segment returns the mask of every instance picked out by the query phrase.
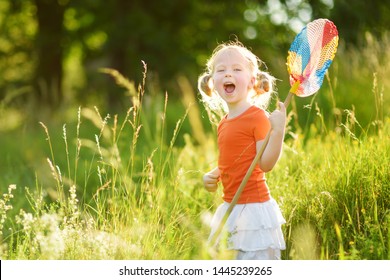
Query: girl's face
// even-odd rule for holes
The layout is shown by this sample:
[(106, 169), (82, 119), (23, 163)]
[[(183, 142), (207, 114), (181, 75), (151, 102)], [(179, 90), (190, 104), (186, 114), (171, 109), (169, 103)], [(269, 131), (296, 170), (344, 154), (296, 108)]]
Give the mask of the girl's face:
[(232, 48), (228, 48), (223, 50), (215, 56), (213, 73), (212, 77), (214, 86), (215, 89), (225, 102), (227, 103), (228, 107), (235, 106), (241, 104), (246, 104), (248, 101), (248, 95), (254, 84), (255, 79), (251, 72), (248, 60), (236, 49)]

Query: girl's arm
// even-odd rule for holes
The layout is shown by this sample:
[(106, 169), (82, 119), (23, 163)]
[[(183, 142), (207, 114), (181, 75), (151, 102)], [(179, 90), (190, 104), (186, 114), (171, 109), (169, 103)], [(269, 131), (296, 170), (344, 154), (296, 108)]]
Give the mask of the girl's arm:
[(215, 168), (204, 175), (203, 178), (204, 185), (207, 191), (211, 192), (215, 192), (216, 191), (218, 187), (218, 183), (220, 179), (220, 171), (218, 167)]
[[(286, 109), (283, 102), (279, 102), (279, 110), (275, 110), (270, 116), (269, 118), (271, 125), (270, 137), (267, 145), (262, 156), (259, 161), (259, 165), (261, 169), (265, 172), (271, 171), (277, 162), (281, 154), (284, 137), (285, 131), (286, 113)], [(256, 146), (257, 151), (259, 151), (263, 144), (264, 140), (260, 140), (262, 141), (257, 141)]]

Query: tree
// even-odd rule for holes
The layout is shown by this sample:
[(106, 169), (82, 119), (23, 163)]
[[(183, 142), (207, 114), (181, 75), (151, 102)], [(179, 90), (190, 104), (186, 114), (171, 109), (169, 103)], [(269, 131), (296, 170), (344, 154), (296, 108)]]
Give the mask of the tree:
[(34, 0), (37, 10), (38, 33), (36, 40), (36, 48), (38, 63), (36, 71), (35, 84), (38, 100), (53, 107), (59, 106), (63, 98), (62, 85), (63, 68), (62, 70), (63, 54), (63, 40), (64, 36), (63, 21), (66, 6), (65, 2), (56, 0)]
[(362, 0), (356, 1), (339, 0), (334, 2), (334, 7), (331, 12), (331, 16), (339, 30), (341, 37), (348, 43), (356, 45), (364, 38), (365, 32), (369, 32), (373, 35), (378, 38), (385, 32), (387, 31), (390, 25), (390, 20), (389, 16), (390, 10), (390, 5), (389, 1), (377, 0), (366, 1)]
[[(80, 24), (78, 29), (72, 32), (73, 40), (83, 42), (88, 35), (97, 32), (103, 32), (107, 35), (107, 39), (99, 49), (89, 49), (87, 45), (83, 44), (84, 58), (85, 65), (90, 64), (94, 61), (100, 61), (99, 66), (114, 68), (138, 84), (143, 77), (142, 73), (143, 69), (141, 61), (145, 62), (148, 67), (148, 76), (157, 78), (160, 86), (174, 94), (173, 87), (176, 82), (175, 78), (179, 73), (189, 76), (196, 76), (200, 71), (200, 65), (205, 65), (204, 53), (209, 54), (218, 42), (227, 41), (234, 33), (244, 40), (243, 32), (245, 23), (242, 17), (246, 2), (226, 1), (220, 0), (216, 1), (170, 0), (163, 0), (151, 2), (138, 0), (92, 1), (87, 0), (80, 2), (71, 2), (71, 6), (75, 11), (75, 19), (81, 23), (86, 18), (94, 19), (87, 24)], [(105, 92), (110, 92), (108, 99), (111, 104), (117, 96), (111, 81)], [(90, 73), (90, 85), (95, 82), (102, 84), (102, 79), (91, 81), (94, 75)]]
[[(109, 85), (98, 71), (99, 67), (109, 67), (114, 68), (138, 84), (142, 78), (142, 59), (148, 66), (148, 77), (158, 77), (160, 86), (174, 95), (172, 87), (176, 82), (175, 78), (179, 73), (187, 76), (195, 83), (196, 77), (202, 70), (211, 51), (217, 44), (236, 37), (266, 61), (272, 72), (280, 67), (280, 54), (284, 55), (289, 44), (295, 35), (289, 28), (295, 22), (300, 21), (304, 24), (314, 18), (327, 17), (334, 21), (339, 28), (340, 38), (348, 42), (357, 42), (359, 37), (368, 31), (378, 36), (387, 30), (390, 21), (386, 15), (390, 12), (388, 1), (350, 1), (300, 0), (294, 1), (280, 0), (264, 1), (248, 0), (244, 1), (168, 0), (153, 1), (133, 0), (115, 0), (111, 1), (97, 0), (7, 0), (8, 5), (13, 7), (1, 10), (7, 13), (4, 18), (19, 11), (18, 19), (25, 17), (31, 23), (31, 10), (35, 11), (36, 27), (34, 22), (34, 32), (29, 31), (29, 36), (19, 36), (18, 40), (12, 39), (21, 32), (2, 32), (7, 44), (0, 45), (1, 54), (7, 45), (12, 45), (12, 52), (23, 50), (31, 60), (25, 63), (29, 72), (23, 70), (23, 75), (29, 76), (33, 65), (36, 73), (26, 78), (22, 77), (17, 81), (34, 82), (37, 102), (56, 108), (64, 99), (63, 82), (64, 71), (63, 62), (73, 54), (69, 51), (75, 46), (80, 50), (81, 70), (86, 77), (85, 87), (77, 89), (104, 96), (109, 96), (111, 103), (119, 96), (111, 93), (116, 89), (111, 80)], [(9, 73), (13, 60), (1, 58), (0, 71)], [(0, 21), (0, 28), (16, 29), (6, 20)], [(7, 81), (0, 82), (0, 87), (4, 88), (12, 75), (7, 75)], [(19, 29), (29, 29), (18, 21), (17, 25)], [(30, 44), (31, 36), (35, 36), (33, 50)], [(95, 38), (100, 38), (97, 44)], [(22, 73), (20, 70), (12, 73)], [(30, 9), (34, 5), (36, 9)]]

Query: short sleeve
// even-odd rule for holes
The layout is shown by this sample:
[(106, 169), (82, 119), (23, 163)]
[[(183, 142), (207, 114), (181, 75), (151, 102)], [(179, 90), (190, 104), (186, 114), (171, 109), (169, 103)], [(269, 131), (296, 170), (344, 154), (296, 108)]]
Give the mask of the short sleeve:
[(271, 127), (270, 122), (266, 113), (264, 110), (260, 109), (256, 114), (255, 118), (256, 118), (255, 122), (254, 133), (255, 140), (258, 141), (262, 140), (265, 138)]

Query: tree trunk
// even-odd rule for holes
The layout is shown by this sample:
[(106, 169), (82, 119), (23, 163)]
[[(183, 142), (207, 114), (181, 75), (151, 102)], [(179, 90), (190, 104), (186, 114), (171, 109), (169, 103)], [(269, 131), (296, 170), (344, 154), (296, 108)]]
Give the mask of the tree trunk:
[(37, 36), (36, 46), (38, 58), (38, 63), (36, 71), (35, 85), (37, 92), (37, 101), (42, 105), (47, 105), (53, 108), (58, 107), (63, 98), (62, 87), (62, 79), (63, 71), (62, 67), (63, 51), (62, 41), (63, 37), (63, 21), (65, 9), (65, 6), (60, 4), (58, 0), (34, 0), (37, 8), (38, 33)]

